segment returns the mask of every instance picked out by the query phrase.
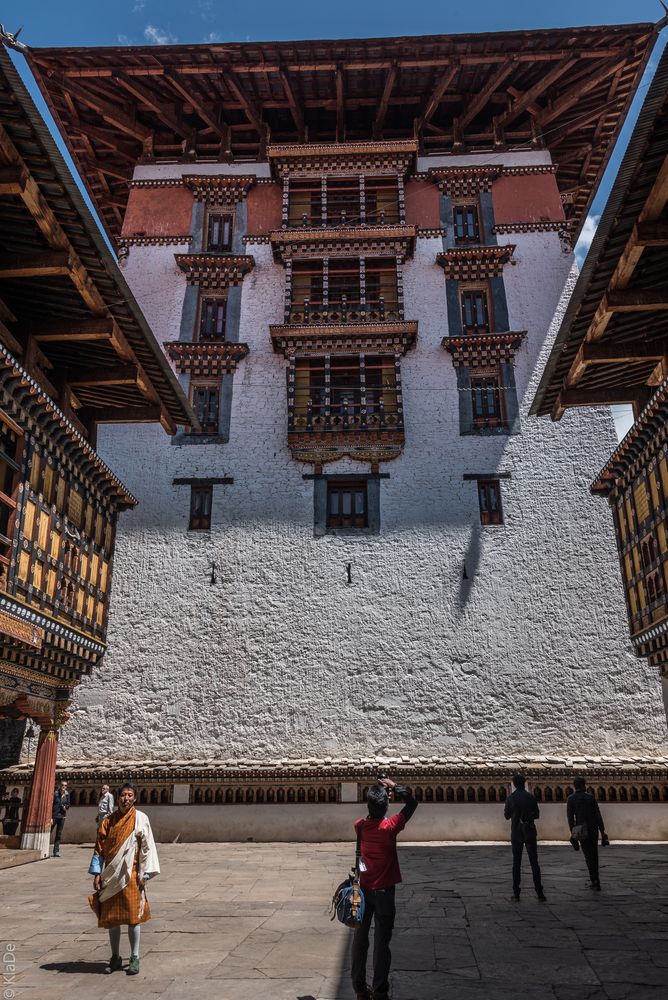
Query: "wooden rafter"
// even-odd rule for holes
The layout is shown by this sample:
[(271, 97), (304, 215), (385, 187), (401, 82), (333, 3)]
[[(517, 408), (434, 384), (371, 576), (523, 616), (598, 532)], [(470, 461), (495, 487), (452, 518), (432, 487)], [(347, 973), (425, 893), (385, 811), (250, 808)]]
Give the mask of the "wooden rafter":
[(279, 69), (278, 75), (288, 102), (295, 126), (297, 130), (300, 142), (303, 142), (305, 138), (305, 127), (304, 118), (301, 106), (296, 98), (291, 84), (287, 74), (283, 69)]
[(191, 81), (187, 85), (182, 82), (176, 74), (165, 74), (164, 79), (180, 96), (184, 100), (189, 103), (197, 114), (214, 133), (218, 135), (221, 140), (225, 140), (227, 136), (227, 130), (214, 111), (207, 108), (206, 104), (195, 91)]
[(397, 64), (394, 62), (387, 72), (382, 95), (379, 104), (373, 127), (373, 138), (378, 139), (382, 134), (384, 124), (390, 99), (396, 80), (398, 72)]
[(116, 78), (120, 85), (147, 107), (173, 132), (185, 138), (190, 134), (191, 130), (180, 115), (173, 113), (166, 104), (164, 97), (145, 84), (126, 74), (120, 73)]
[(345, 141), (345, 104), (343, 67), (337, 65), (336, 70), (336, 133), (337, 141)]
[(95, 91), (90, 88), (82, 86), (70, 80), (65, 85), (69, 90), (70, 94), (83, 104), (97, 112), (102, 118), (123, 132), (143, 142), (152, 136), (152, 129), (124, 112), (115, 104), (97, 95)]
[(517, 56), (504, 61), (498, 69), (490, 75), (485, 85), (472, 100), (466, 103), (465, 110), (459, 117), (459, 124), (461, 129), (465, 129), (485, 107), (492, 96), (512, 71), (517, 63)]
[(533, 104), (535, 100), (574, 66), (578, 61), (577, 57), (571, 56), (561, 61), (554, 66), (535, 84), (516, 99), (508, 110), (495, 119), (498, 126), (504, 127), (513, 121)]
[(456, 76), (460, 69), (460, 64), (458, 60), (454, 59), (448, 67), (435, 87), (427, 101), (424, 109), (417, 120), (416, 129), (421, 130), (425, 124), (429, 122), (438, 109), (441, 100), (444, 94)]
[(627, 62), (627, 58), (605, 64), (597, 70), (588, 69), (587, 73), (579, 81), (548, 105), (546, 109), (538, 114), (537, 121), (543, 127), (572, 107), (583, 97), (610, 76), (616, 74)]
[(223, 77), (225, 83), (228, 88), (234, 95), (241, 105), (250, 123), (261, 137), (265, 134), (266, 128), (262, 120), (262, 113), (253, 100), (250, 99), (244, 92), (240, 82), (232, 69), (226, 68)]
[(72, 259), (67, 251), (47, 251), (49, 252), (26, 254), (0, 254), (0, 280), (5, 279), (61, 276), (70, 274)]

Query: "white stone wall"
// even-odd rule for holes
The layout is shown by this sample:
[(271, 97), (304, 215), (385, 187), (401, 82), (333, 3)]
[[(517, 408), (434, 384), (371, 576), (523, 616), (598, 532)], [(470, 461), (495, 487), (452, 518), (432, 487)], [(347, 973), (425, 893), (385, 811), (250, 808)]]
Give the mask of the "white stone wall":
[[(665, 753), (666, 737), (659, 679), (630, 649), (611, 520), (605, 501), (590, 497), (588, 486), (616, 444), (609, 411), (570, 411), (558, 425), (526, 415), (564, 307), (563, 288), (573, 281), (573, 255), (564, 254), (556, 232), (500, 236), (517, 247), (515, 264), (504, 268), (511, 329), (529, 331), (515, 366), (523, 434), (512, 437), (460, 437), (455, 369), (439, 342), (447, 332), (444, 272), (433, 263), (442, 241), (422, 238), (405, 270), (406, 318), (419, 320), (418, 348), (402, 360), (406, 429), (404, 455), (382, 467), (380, 536), (313, 537), (313, 483), (301, 477), (313, 469), (294, 462), (287, 447), (285, 361), (272, 352), (268, 324), (283, 321), (283, 273), (266, 246), (251, 246), (257, 264), (243, 284), (240, 338), (251, 346), (236, 375), (229, 444), (176, 446), (155, 426), (101, 428), (98, 450), (140, 502), (136, 511), (123, 515), (117, 541), (109, 648), (104, 666), (76, 692), (77, 709), (62, 734), (61, 759), (242, 759), (250, 761), (366, 755), (557, 758)], [(185, 280), (172, 256), (183, 247), (132, 247), (124, 272), (160, 342), (178, 338)], [(233, 485), (215, 487), (211, 533), (188, 533), (189, 488), (171, 485), (174, 477), (233, 476)], [(462, 480), (465, 473), (511, 472), (502, 484), (505, 525), (481, 528), (475, 483)], [(545, 162), (545, 154), (509, 154), (509, 162)], [(345, 460), (326, 471), (369, 470)], [(159, 167), (175, 176), (186, 167)], [(346, 583), (346, 564), (352, 565), (352, 586)], [(218, 582), (209, 583), (214, 561)]]

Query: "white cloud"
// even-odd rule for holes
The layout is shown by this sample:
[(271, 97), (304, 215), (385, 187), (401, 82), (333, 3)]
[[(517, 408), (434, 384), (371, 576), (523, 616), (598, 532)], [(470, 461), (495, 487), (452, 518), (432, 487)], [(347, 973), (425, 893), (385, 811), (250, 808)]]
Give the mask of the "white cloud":
[(575, 248), (575, 254), (578, 265), (581, 268), (597, 229), (600, 219), (600, 214), (594, 215), (589, 214), (586, 219)]
[(221, 42), (222, 38), (221, 34), (212, 31), (201, 40), (205, 43), (209, 43), (209, 44)]
[(144, 36), (149, 43), (153, 44), (160, 45), (173, 44), (179, 40), (168, 31), (157, 26), (149, 24), (144, 28)]
[(118, 34), (117, 37), (118, 44), (126, 46), (132, 44), (132, 40), (126, 35), (122, 34)]
[(132, 8), (132, 13), (138, 13), (142, 11), (146, 5), (146, 0), (136, 0)]

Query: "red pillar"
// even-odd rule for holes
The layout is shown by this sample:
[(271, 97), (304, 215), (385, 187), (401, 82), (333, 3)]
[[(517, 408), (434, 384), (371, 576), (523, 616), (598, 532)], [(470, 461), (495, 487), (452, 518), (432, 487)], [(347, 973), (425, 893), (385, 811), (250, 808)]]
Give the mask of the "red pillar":
[(42, 857), (48, 857), (51, 823), (51, 815), (55, 782), (58, 742), (58, 727), (53, 724), (41, 725), (40, 735), (36, 752), (33, 778), (28, 802), (25, 808), (26, 817), (22, 835), (21, 849), (40, 850)]

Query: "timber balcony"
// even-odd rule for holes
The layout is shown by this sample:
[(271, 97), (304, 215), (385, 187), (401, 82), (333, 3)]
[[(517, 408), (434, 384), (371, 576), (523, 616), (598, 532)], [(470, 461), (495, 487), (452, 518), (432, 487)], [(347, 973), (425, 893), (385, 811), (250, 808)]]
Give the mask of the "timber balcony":
[(288, 315), (288, 323), (293, 324), (346, 323), (380, 323), (401, 321), (403, 317), (396, 298), (386, 299), (382, 295), (378, 299), (362, 302), (343, 294), (338, 301), (325, 302), (321, 299), (306, 298), (292, 303)]
[(384, 392), (381, 398), (344, 397), (341, 401), (320, 404), (309, 399), (305, 405), (299, 406), (294, 403), (288, 405), (288, 433), (321, 432), (364, 432), (403, 431), (403, 413), (399, 392)]

